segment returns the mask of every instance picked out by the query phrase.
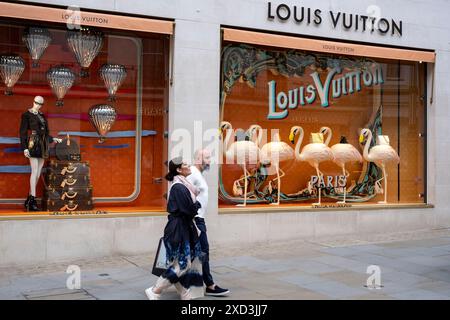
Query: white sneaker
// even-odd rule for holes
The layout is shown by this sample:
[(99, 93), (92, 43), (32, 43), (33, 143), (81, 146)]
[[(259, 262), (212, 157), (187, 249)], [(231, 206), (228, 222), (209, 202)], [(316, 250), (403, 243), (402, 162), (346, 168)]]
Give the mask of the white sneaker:
[(181, 291), (182, 292), (179, 292), (181, 300), (191, 300), (191, 296), (190, 289), (186, 290), (184, 287)]
[(149, 300), (160, 300), (161, 294), (157, 294), (153, 292), (153, 287), (151, 287), (145, 290), (146, 296), (147, 296)]

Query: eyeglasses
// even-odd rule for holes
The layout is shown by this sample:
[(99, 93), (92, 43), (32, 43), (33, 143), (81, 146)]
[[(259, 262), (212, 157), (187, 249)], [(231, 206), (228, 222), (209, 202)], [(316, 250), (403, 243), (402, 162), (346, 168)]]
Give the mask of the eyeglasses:
[(44, 103), (39, 103), (41, 102), (34, 101), (34, 103), (35, 103), (42, 106)]

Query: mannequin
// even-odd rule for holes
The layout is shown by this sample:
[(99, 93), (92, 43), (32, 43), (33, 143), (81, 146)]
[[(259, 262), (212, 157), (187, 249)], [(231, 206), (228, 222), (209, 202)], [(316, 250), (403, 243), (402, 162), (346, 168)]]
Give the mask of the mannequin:
[(48, 158), (49, 144), (53, 142), (61, 143), (62, 139), (51, 137), (49, 133), (48, 123), (44, 115), (40, 110), (44, 103), (44, 99), (40, 96), (35, 96), (32, 107), (22, 114), (20, 129), (20, 134), (21, 146), (25, 156), (29, 159), (31, 168), (30, 185), (30, 192), (24, 204), (26, 211), (39, 211), (35, 198), (36, 196), (36, 188), (46, 158)]

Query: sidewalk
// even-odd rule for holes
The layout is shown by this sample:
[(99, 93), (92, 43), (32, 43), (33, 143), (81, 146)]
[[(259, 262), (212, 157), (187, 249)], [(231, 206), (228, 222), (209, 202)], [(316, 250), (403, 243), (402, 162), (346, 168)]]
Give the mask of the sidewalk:
[[(211, 262), (213, 275), (216, 283), (231, 290), (230, 296), (221, 298), (207, 297), (201, 299), (385, 299), (450, 299), (450, 229), (440, 229), (404, 233), (354, 237), (350, 236), (323, 239), (288, 241), (229, 248), (215, 248), (212, 242)], [(92, 260), (72, 261), (39, 267), (20, 268), (16, 267), (0, 268), (0, 299), (133, 299), (146, 300), (144, 289), (154, 284), (156, 277), (151, 274), (153, 254), (139, 256), (115, 257)], [(78, 265), (81, 269), (81, 289), (77, 290), (66, 289), (66, 270), (69, 265)], [(379, 265), (381, 272), (381, 289), (368, 289), (365, 285), (369, 276), (366, 272), (368, 265)], [(163, 299), (178, 299), (175, 289), (171, 288), (163, 294)]]

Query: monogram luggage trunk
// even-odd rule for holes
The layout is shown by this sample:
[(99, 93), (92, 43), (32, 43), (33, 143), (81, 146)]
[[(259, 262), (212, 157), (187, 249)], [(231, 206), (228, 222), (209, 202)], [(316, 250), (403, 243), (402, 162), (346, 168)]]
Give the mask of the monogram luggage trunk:
[(83, 175), (90, 176), (90, 167), (89, 162), (83, 161), (85, 162), (63, 161), (59, 161), (51, 160), (47, 169), (48, 174), (57, 175)]
[(47, 186), (51, 188), (55, 188), (60, 187), (60, 188), (77, 187), (88, 187), (90, 184), (90, 177), (86, 175), (61, 175), (50, 174), (46, 175), (46, 182)]
[(93, 203), (92, 199), (93, 193), (93, 189), (90, 183), (90, 167), (88, 162), (83, 162), (60, 160), (52, 160), (47, 168), (45, 177), (46, 185), (42, 203), (43, 209), (49, 211), (84, 211), (93, 209)]
[(92, 185), (87, 187), (65, 187), (63, 188), (59, 187), (51, 188), (47, 188), (45, 192), (45, 200), (74, 200), (78, 201), (83, 200), (92, 200)]
[(93, 205), (92, 200), (62, 200), (58, 199), (54, 200), (47, 199), (43, 201), (43, 206), (44, 210), (51, 211), (56, 211), (61, 212), (68, 211), (66, 212), (73, 211), (85, 211), (93, 209)]

